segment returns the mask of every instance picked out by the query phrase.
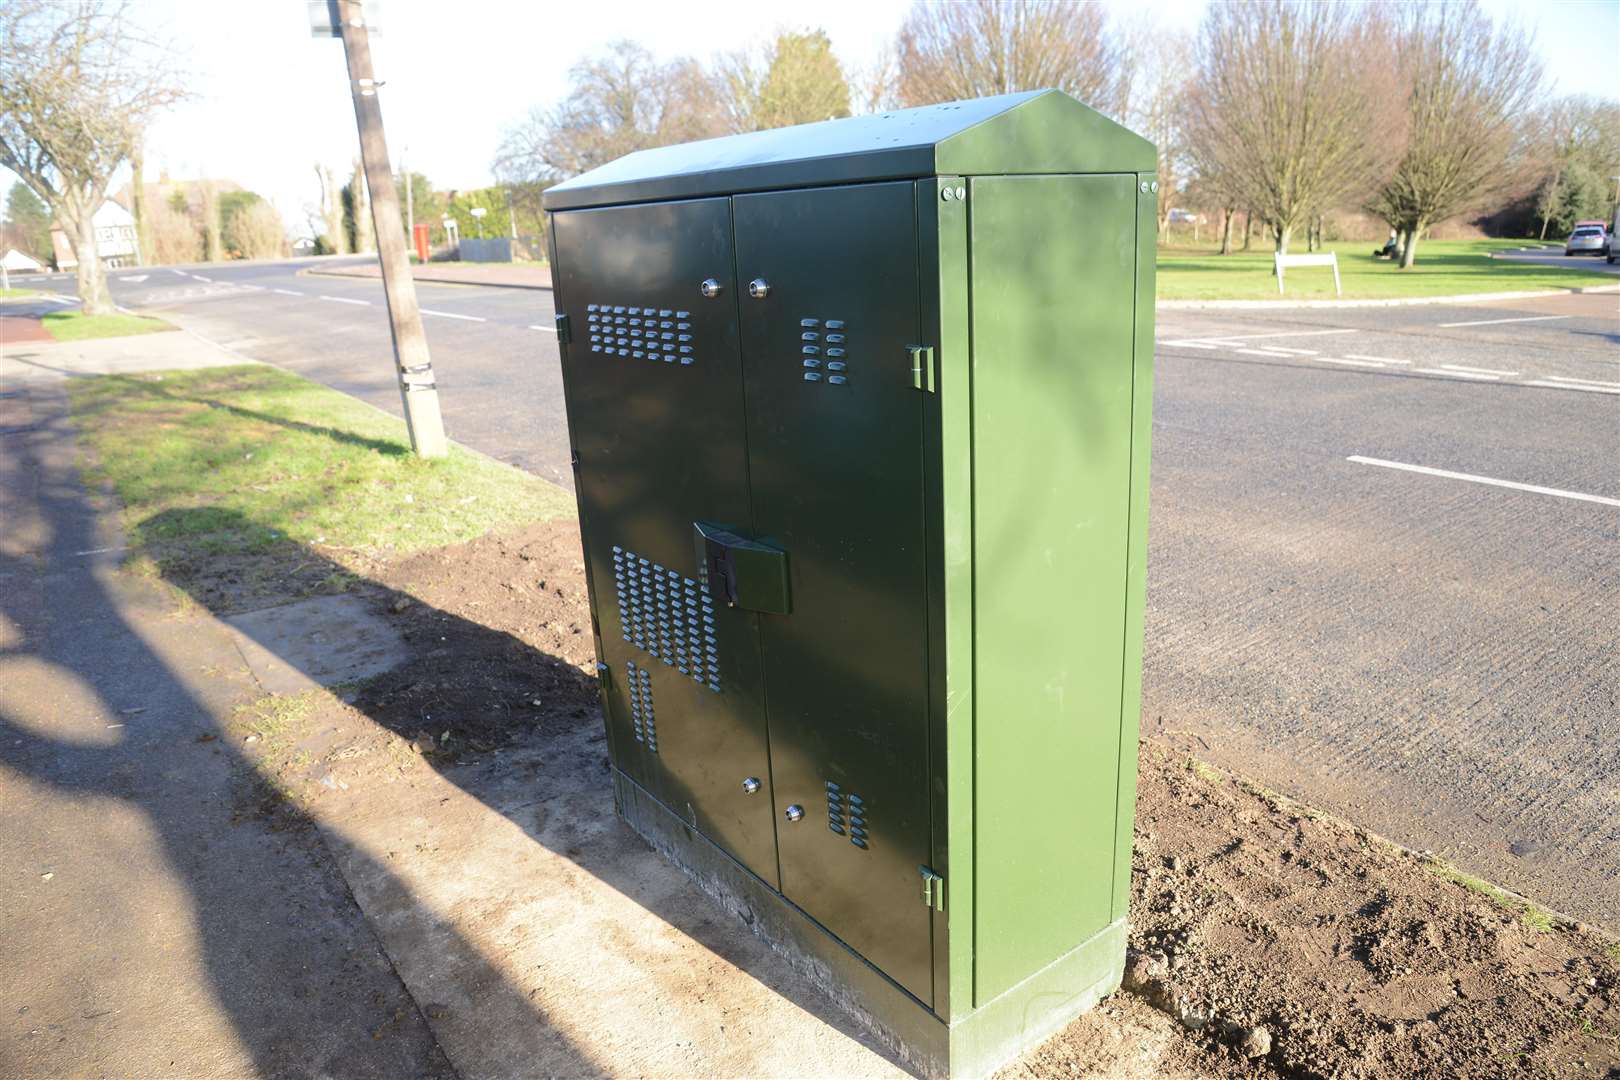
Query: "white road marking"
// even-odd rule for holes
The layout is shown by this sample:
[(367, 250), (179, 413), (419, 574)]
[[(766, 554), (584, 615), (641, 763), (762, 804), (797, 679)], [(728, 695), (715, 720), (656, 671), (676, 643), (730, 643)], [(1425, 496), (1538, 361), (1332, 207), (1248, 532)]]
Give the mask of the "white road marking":
[(1497, 369), (1487, 369), (1455, 364), (1441, 364), (1442, 368), (1450, 371), (1499, 376), (1514, 376), (1519, 372)]
[(120, 277), (116, 279), (121, 282), (140, 283), (147, 281), (150, 275), (144, 274), (136, 275)]
[(296, 296), (303, 296), (302, 292), (280, 288), (275, 288), (270, 291), (281, 295)]
[(461, 320), (479, 322), (487, 321), (487, 318), (435, 310), (431, 309), (420, 309), (421, 314)]
[(1619, 507), (1620, 499), (1533, 485), (1470, 474), (1355, 455), (1345, 459), (1351, 462), (1488, 485)]
[(1449, 370), (1442, 368), (1426, 368), (1424, 369), (1413, 369), (1417, 372), (1434, 374), (1458, 378), (1485, 381), (1499, 381), (1500, 376), (1493, 374), (1481, 374), (1459, 371)]
[(1569, 318), (1569, 315), (1551, 315), (1547, 316), (1521, 317), (1459, 322), (1439, 324), (1441, 328), (1451, 328), (1526, 322), (1559, 320)]
[(1270, 353), (1290, 355), (1302, 355), (1311, 356), (1320, 355), (1318, 350), (1278, 347), (1262, 347), (1263, 351)]
[(528, 326), (529, 329), (545, 332), (557, 333), (555, 326), (548, 326), (536, 324)]
[(1360, 354), (1350, 354), (1346, 353), (1345, 358), (1353, 360), (1359, 360), (1384, 364), (1397, 364), (1404, 365), (1412, 363), (1408, 360)]
[(1209, 350), (1218, 350), (1220, 346), (1198, 342), (1164, 342), (1163, 345), (1185, 348), (1189, 348)]
[(207, 283), (212, 283), (212, 279), (201, 275), (194, 274), (190, 275), (195, 279)]
[(1547, 377), (1554, 381), (1564, 383), (1576, 383), (1593, 385), (1601, 387), (1609, 387), (1620, 390), (1620, 383), (1603, 381), (1577, 377), (1563, 377), (1554, 375)]
[(324, 295), (320, 295), (318, 299), (326, 301), (360, 305), (369, 306), (370, 302), (365, 300)]
[(1610, 386), (1599, 384), (1584, 384), (1569, 382), (1557, 382), (1546, 380), (1530, 380), (1525, 385), (1580, 391), (1620, 395), (1620, 385)]
[(1314, 362), (1349, 365), (1351, 366), (1380, 368), (1385, 366), (1384, 362), (1371, 360), (1347, 358), (1316, 357)]
[(1275, 359), (1282, 358), (1278, 354), (1257, 349), (1241, 348), (1234, 347), (1230, 351), (1251, 355), (1255, 355)]
[(1166, 344), (1203, 343), (1222, 343), (1241, 344), (1249, 341), (1282, 337), (1319, 336), (1360, 332), (1355, 329), (1331, 329), (1327, 330), (1286, 332), (1275, 332), (1260, 334), (1208, 335), (1175, 341), (1167, 341)]
[(64, 304), (76, 304), (80, 302), (76, 296), (59, 294), (48, 294), (46, 298), (48, 301)]
[(171, 273), (184, 277), (189, 276), (188, 273), (182, 270), (171, 268)]

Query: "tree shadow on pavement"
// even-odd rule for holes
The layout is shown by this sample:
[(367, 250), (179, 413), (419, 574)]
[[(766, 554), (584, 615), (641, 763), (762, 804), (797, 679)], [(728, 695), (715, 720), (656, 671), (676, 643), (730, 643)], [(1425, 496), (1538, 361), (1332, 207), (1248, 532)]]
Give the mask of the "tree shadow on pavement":
[[(454, 1072), (352, 900), (306, 813), (285, 803), (271, 817), (251, 813), (258, 773), (216, 719), (229, 707), (217, 674), (190, 666), (208, 658), (208, 645), (182, 620), (164, 617), (147, 584), (86, 562), (102, 541), (96, 507), (71, 466), (71, 425), (59, 404), (46, 421), (0, 442), (8, 540), (0, 546), (0, 632), (0, 670), (35, 672), (35, 684), (12, 681), (11, 697), (0, 686), (0, 772), (9, 804), (40, 807), (39, 813), (9, 821), (0, 848), (21, 864), (56, 865), (57, 897), (78, 897), (49, 923), (40, 899), (5, 898), (8, 960), (0, 959), (11, 1021), (22, 1029), (0, 1057), (2, 1074), (184, 1070), (178, 1059), (193, 1050), (192, 1068), (250, 1069), (261, 1075), (426, 1076)], [(432, 929), (439, 946), (462, 954), (483, 1006), (545, 1026), (530, 1000), (441, 918)], [(81, 825), (85, 814), (104, 799), (137, 812), (154, 847), (121, 849)], [(552, 1026), (555, 1072), (592, 1075), (601, 1071), (586, 1049), (568, 1045)], [(80, 739), (61, 699), (90, 705), (106, 738)], [(251, 1062), (240, 1062), (224, 1031), (206, 1036), (215, 1011), (192, 1003), (211, 997)], [(410, 891), (387, 867), (357, 851), (364, 873), (400, 894)], [(153, 899), (138, 894), (143, 882), (161, 894), (188, 893), (190, 911), (154, 910)], [(206, 987), (174, 959), (193, 936)], [(151, 954), (154, 919), (167, 942)], [(99, 1012), (90, 1005), (111, 997), (120, 1005)], [(83, 941), (71, 955), (58, 955), (65, 941)], [(140, 1009), (157, 996), (163, 1015)]]

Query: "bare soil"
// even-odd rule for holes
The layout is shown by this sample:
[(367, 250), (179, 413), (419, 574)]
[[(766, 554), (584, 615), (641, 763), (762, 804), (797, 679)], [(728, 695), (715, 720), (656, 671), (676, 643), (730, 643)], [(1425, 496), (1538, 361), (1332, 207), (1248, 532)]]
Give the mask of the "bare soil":
[[(1127, 990), (1003, 1072), (1004, 1077), (1595, 1077), (1620, 1078), (1620, 945), (1605, 935), (1473, 881), (1446, 866), (1148, 740), (1142, 745)], [(503, 747), (600, 738), (588, 604), (576, 525), (567, 521), (534, 526), (377, 565), (355, 586), (395, 620), (417, 654), (409, 666), (317, 702), (305, 730), (369, 730), (374, 741), (393, 740), (395, 754), (366, 752), (364, 759), (381, 763), (421, 754), (441, 768), (488, 758)], [(292, 784), (318, 781), (336, 753), (352, 758), (360, 752), (347, 740), (326, 756), (306, 737)], [(344, 722), (353, 709), (387, 730)]]

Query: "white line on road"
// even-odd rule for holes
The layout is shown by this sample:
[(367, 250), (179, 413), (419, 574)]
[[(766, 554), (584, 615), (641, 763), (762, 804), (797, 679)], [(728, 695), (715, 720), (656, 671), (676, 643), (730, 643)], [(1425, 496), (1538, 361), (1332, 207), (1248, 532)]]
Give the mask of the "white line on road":
[(171, 272), (179, 276), (185, 277), (189, 276), (188, 273), (182, 270), (171, 268)]
[(320, 295), (318, 299), (326, 301), (369, 306), (370, 302), (362, 299), (347, 298), (324, 295)]
[(1499, 381), (1500, 376), (1493, 374), (1482, 374), (1436, 368), (1414, 369), (1417, 373), (1426, 373), (1457, 378), (1485, 381)]
[(1339, 364), (1362, 367), (1371, 367), (1380, 368), (1385, 366), (1384, 362), (1372, 360), (1344, 358), (1316, 357), (1315, 362), (1334, 364)]
[(1303, 349), (1282, 347), (1262, 347), (1263, 351), (1270, 353), (1288, 355), (1302, 355), (1311, 356), (1320, 355), (1318, 350)]
[(1216, 350), (1222, 347), (1220, 346), (1198, 342), (1188, 342), (1163, 342), (1164, 345), (1169, 346), (1207, 350)]
[(1610, 386), (1599, 384), (1584, 384), (1560, 381), (1538, 380), (1529, 380), (1525, 385), (1580, 391), (1620, 395), (1620, 385)]
[(190, 275), (195, 279), (207, 283), (212, 283), (213, 279), (201, 275), (194, 274)]
[(1357, 463), (1494, 486), (1620, 507), (1620, 499), (1533, 485), (1470, 474), (1361, 456), (1352, 454), (1346, 460)]
[(75, 304), (79, 303), (78, 297), (74, 296), (59, 294), (50, 294), (45, 298), (52, 302), (67, 304)]
[(1357, 360), (1380, 363), (1381, 364), (1397, 364), (1404, 365), (1412, 363), (1408, 360), (1360, 354), (1350, 354), (1346, 353), (1345, 357), (1352, 360)]
[(1257, 349), (1239, 348), (1233, 347), (1231, 351), (1244, 354), (1265, 357), (1272, 359), (1283, 359), (1278, 354)]
[(421, 314), (461, 320), (479, 322), (488, 321), (484, 317), (480, 317), (462, 314), (440, 311), (429, 309), (420, 309)]
[(1554, 375), (1547, 378), (1557, 382), (1587, 384), (1602, 387), (1609, 387), (1620, 390), (1620, 383), (1597, 380), (1578, 377), (1563, 377)]
[(1496, 369), (1487, 369), (1455, 364), (1440, 364), (1441, 368), (1451, 371), (1486, 375), (1507, 376), (1517, 375), (1518, 371), (1512, 371)]
[(1166, 342), (1166, 344), (1207, 343), (1230, 343), (1241, 344), (1247, 341), (1285, 337), (1317, 336), (1358, 332), (1355, 328), (1310, 331), (1274, 332), (1261, 334), (1213, 335), (1205, 335), (1200, 337)]
[(1441, 328), (1451, 328), (1538, 321), (1547, 321), (1565, 319), (1571, 317), (1567, 315), (1550, 315), (1548, 316), (1520, 317), (1459, 322), (1439, 324)]
[(530, 329), (544, 332), (557, 333), (555, 326), (548, 326), (535, 324), (528, 327)]
[(304, 294), (298, 291), (281, 288), (273, 288), (273, 292), (281, 295), (296, 296), (303, 296)]

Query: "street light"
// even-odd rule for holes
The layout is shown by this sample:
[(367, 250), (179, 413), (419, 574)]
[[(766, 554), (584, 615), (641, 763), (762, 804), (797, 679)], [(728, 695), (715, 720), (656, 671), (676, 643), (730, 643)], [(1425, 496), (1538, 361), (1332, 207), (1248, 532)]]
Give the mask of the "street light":
[(483, 238), (482, 225), (482, 221), (487, 212), (487, 208), (483, 207), (473, 207), (470, 212), (477, 222), (479, 230), (478, 235), (480, 240)]

